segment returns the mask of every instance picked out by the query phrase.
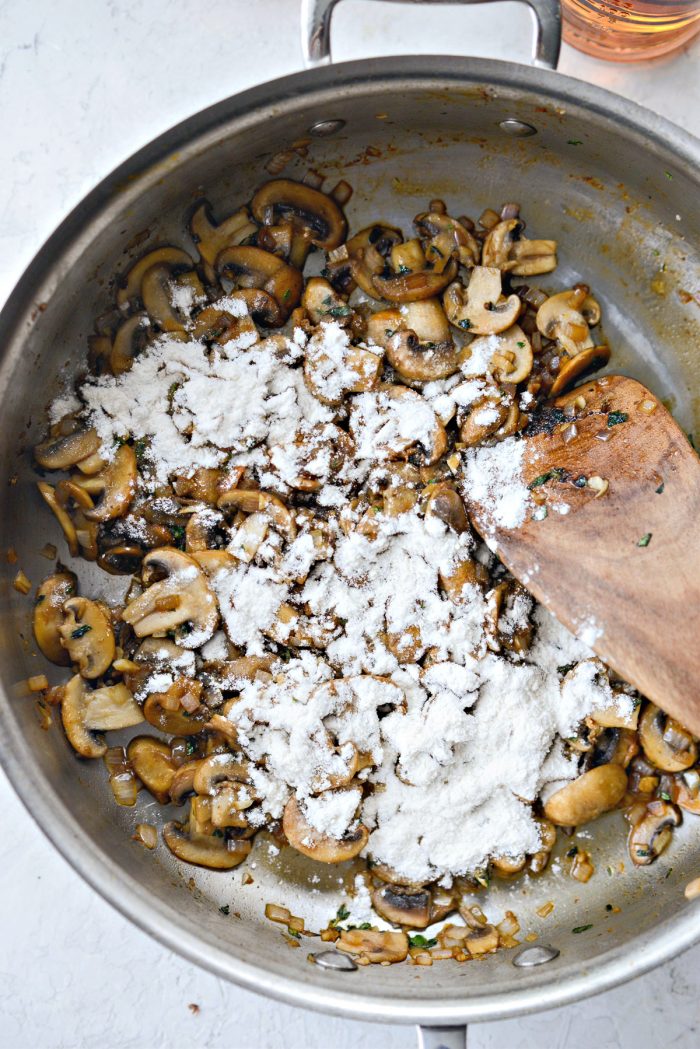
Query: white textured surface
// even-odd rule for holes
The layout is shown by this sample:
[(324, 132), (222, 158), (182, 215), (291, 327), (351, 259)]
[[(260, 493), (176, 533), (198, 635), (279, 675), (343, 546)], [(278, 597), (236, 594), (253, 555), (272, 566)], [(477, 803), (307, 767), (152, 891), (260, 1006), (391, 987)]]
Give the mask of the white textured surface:
[[(153, 136), (198, 109), (240, 89), (300, 68), (295, 0), (213, 0), (201, 5), (185, 0), (45, 0), (0, 2), (0, 304), (43, 240), (68, 210), (110, 169)], [(379, 1027), (322, 1017), (264, 1000), (230, 986), (170, 954), (116, 914), (76, 876), (43, 839), (0, 774), (4, 834), (0, 844), (0, 1049), (109, 1049), (203, 1047), (221, 1049), (408, 1049), (416, 1044), (412, 1029)], [(481, 1025), (470, 1030), (469, 1049), (655, 1049), (659, 1046), (693, 1049), (700, 1043), (700, 1010), (697, 1003), (700, 946), (664, 969), (586, 1003), (519, 1020)], [(508, 2), (488, 9), (406, 8), (349, 2), (338, 11), (334, 36), (339, 59), (391, 52), (457, 52), (526, 59), (530, 20), (522, 7)], [(685, 52), (663, 62), (644, 66), (608, 66), (564, 48), (560, 70), (620, 92), (700, 134), (700, 41)], [(198, 1003), (201, 1012), (193, 1016), (187, 1004)]]

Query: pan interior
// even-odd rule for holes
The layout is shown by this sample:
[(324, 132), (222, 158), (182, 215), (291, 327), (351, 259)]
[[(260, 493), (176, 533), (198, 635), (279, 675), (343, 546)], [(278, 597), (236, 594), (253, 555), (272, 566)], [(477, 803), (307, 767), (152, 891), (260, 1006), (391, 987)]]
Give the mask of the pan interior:
[[(35, 584), (50, 568), (38, 552), (47, 540), (57, 542), (63, 563), (71, 562), (36, 491), (29, 449), (41, 434), (46, 404), (67, 378), (85, 367), (86, 340), (94, 318), (111, 304), (111, 277), (152, 245), (188, 242), (183, 219), (195, 199), (205, 193), (220, 218), (234, 210), (265, 177), (271, 157), (300, 142), (283, 175), (300, 178), (310, 167), (327, 176), (326, 188), (345, 177), (355, 190), (346, 212), (352, 229), (380, 218), (409, 229), (412, 217), (434, 197), (444, 198), (451, 213), (478, 216), (485, 207), (519, 201), (531, 235), (557, 239), (560, 265), (541, 285), (564, 289), (577, 280), (589, 283), (603, 308), (603, 329), (613, 351), (610, 369), (634, 375), (664, 397), (686, 430), (696, 426), (700, 391), (693, 350), (700, 340), (700, 310), (685, 294), (698, 288), (698, 183), (669, 148), (591, 107), (545, 96), (533, 77), (512, 67), (441, 60), (441, 77), (411, 59), (383, 64), (384, 78), (364, 79), (374, 63), (351, 64), (302, 80), (296, 77), (249, 93), (192, 121), (119, 173), (86, 204), (71, 227), (50, 244), (5, 317), (4, 339), (2, 466), (10, 491), (2, 518), (2, 546), (16, 549), (20, 565)], [(477, 900), (496, 921), (507, 908), (517, 913), (523, 932), (560, 948), (559, 959), (540, 969), (514, 969), (509, 951), (477, 963), (365, 969), (351, 974), (326, 972), (306, 961), (320, 941), (305, 938), (293, 949), (263, 916), (265, 902), (284, 904), (319, 928), (334, 914), (354, 876), (354, 867), (313, 867), (288, 849), (275, 856), (261, 834), (247, 868), (220, 874), (178, 865), (161, 844), (153, 855), (130, 839), (136, 823), (159, 820), (158, 806), (143, 791), (134, 810), (114, 806), (101, 762), (78, 762), (55, 723), (46, 732), (22, 683), (31, 674), (46, 672), (53, 683), (62, 676), (36, 653), (29, 623), (29, 602), (9, 586), (16, 569), (7, 567), (2, 597), (3, 740), (10, 774), (47, 832), (98, 888), (174, 947), (253, 987), (287, 996), (306, 995), (307, 1004), (400, 1021), (442, 1015), (481, 1017), (563, 1000), (586, 974), (614, 966), (617, 980), (654, 959), (661, 926), (682, 929), (685, 883), (695, 875), (700, 825), (689, 815), (667, 853), (649, 869), (633, 869), (626, 850), (623, 818), (615, 813), (560, 844), (546, 876), (496, 884)], [(576, 841), (591, 852), (596, 872), (587, 886), (570, 879), (564, 853)], [(86, 594), (111, 597), (125, 588), (82, 562), (75, 566)], [(538, 132), (525, 138), (510, 137), (499, 126), (506, 119), (523, 120)], [(308, 134), (316, 121), (345, 120), (343, 128), (325, 139)], [(536, 913), (550, 899), (556, 907), (545, 919)], [(551, 90), (564, 79), (548, 77)]]

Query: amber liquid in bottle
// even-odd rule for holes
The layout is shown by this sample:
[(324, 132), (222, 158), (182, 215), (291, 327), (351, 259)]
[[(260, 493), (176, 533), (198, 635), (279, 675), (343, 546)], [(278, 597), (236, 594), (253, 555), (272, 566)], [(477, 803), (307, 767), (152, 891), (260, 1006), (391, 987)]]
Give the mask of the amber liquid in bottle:
[(576, 48), (594, 56), (619, 61), (639, 61), (664, 55), (681, 47), (700, 31), (700, 0), (655, 0), (651, 3), (635, 0), (561, 0), (564, 23), (563, 35), (566, 41)]

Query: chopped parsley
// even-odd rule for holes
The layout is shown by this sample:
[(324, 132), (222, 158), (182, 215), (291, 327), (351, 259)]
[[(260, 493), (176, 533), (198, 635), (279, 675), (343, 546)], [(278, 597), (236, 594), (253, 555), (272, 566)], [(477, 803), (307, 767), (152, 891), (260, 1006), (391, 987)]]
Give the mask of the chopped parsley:
[(616, 425), (624, 423), (628, 420), (628, 413), (620, 411), (612, 411), (608, 413), (607, 422), (608, 429)]
[(583, 475), (581, 475), (575, 479), (573, 483), (575, 487), (580, 488), (585, 488), (587, 484), (587, 478)]
[(659, 486), (655, 489), (655, 493), (658, 494), (662, 494), (664, 490), (666, 484), (662, 481)]
[(288, 926), (287, 930), (288, 934), (293, 937), (299, 940), (301, 939), (301, 933), (295, 930)]
[(345, 920), (349, 917), (350, 913), (348, 909), (345, 904), (341, 904), (337, 911), (335, 919), (332, 920), (330, 924), (332, 925)]
[(171, 529), (174, 545), (180, 549), (184, 549), (186, 532), (184, 527), (180, 525), (174, 525)]
[(649, 544), (652, 538), (652, 533), (647, 533), (638, 540), (636, 545), (641, 548), (646, 548)]
[(93, 630), (91, 626), (87, 624), (83, 624), (71, 632), (71, 638), (75, 640), (79, 639), (86, 635), (89, 631)]
[(671, 796), (666, 792), (660, 792), (660, 795), (659, 795), (661, 799), (667, 802), (671, 802)]
[(191, 756), (196, 753), (196, 745), (193, 741), (188, 739), (186, 742), (186, 748), (185, 746), (187, 757)]
[(545, 484), (549, 481), (554, 479), (558, 480), (562, 480), (566, 472), (561, 468), (554, 468), (551, 470), (538, 476), (527, 485), (528, 490), (532, 490)]
[(575, 927), (572, 929), (572, 933), (577, 934), (582, 933), (589, 930), (593, 927), (592, 922), (591, 924), (587, 924), (580, 926)]
[(228, 916), (230, 912), (230, 906), (227, 904), (220, 907), (219, 906), (219, 911), (224, 915)]
[(576, 666), (576, 662), (572, 662), (567, 664), (561, 665), (557, 667), (557, 672), (562, 675), (566, 674)]
[(567, 144), (576, 146), (579, 145), (583, 144), (582, 140), (570, 139), (571, 140), (567, 140)]
[(671, 180), (674, 178), (673, 177), (672, 173), (667, 170), (664, 173), (667, 179)]
[(525, 347), (525, 343), (523, 341), (519, 341), (518, 340), (517, 345), (519, 348), (523, 348)]
[(437, 938), (427, 938), (421, 934), (416, 934), (409, 937), (409, 946), (412, 948), (430, 948), (436, 946), (437, 942)]
[(396, 272), (398, 276), (403, 276), (409, 274), (411, 271), (409, 267), (402, 263), (398, 268)]
[(572, 858), (578, 854), (578, 846), (574, 844), (566, 853), (567, 858)]
[(458, 322), (458, 326), (463, 330), (467, 330), (471, 328), (471, 322), (466, 317)]

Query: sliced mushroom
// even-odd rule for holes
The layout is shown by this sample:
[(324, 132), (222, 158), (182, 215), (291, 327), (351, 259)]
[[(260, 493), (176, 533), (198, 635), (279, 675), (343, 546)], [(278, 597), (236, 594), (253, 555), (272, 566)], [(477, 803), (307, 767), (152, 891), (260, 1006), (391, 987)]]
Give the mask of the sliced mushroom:
[(98, 565), (108, 573), (116, 575), (134, 575), (139, 571), (144, 554), (140, 546), (128, 544), (118, 544), (103, 551), (97, 559)]
[(82, 478), (77, 474), (70, 482), (91, 496), (101, 496), (97, 505), (91, 505), (83, 510), (85, 516), (88, 520), (102, 522), (123, 516), (127, 511), (135, 494), (137, 478), (137, 462), (133, 447), (125, 444), (119, 447), (113, 459), (104, 466), (103, 470), (98, 473)]
[(297, 797), (292, 797), (285, 806), (283, 817), (283, 830), (291, 846), (304, 855), (323, 863), (339, 863), (353, 858), (358, 855), (366, 845), (369, 835), (368, 829), (362, 824), (358, 824), (355, 830), (349, 832), (341, 839), (335, 839), (328, 835), (320, 832), (307, 822)]
[(205, 298), (204, 287), (194, 271), (174, 277), (169, 266), (157, 265), (150, 268), (145, 272), (141, 284), (141, 298), (148, 315), (161, 331), (169, 333), (184, 333), (186, 329), (185, 322), (189, 318), (173, 301), (173, 286), (185, 292), (192, 306)]
[(430, 242), (426, 249), (426, 256), (437, 267), (438, 259), (448, 259), (454, 255), (457, 256), (461, 265), (470, 268), (478, 264), (481, 250), (478, 242), (463, 224), (447, 215), (433, 210), (416, 216), (414, 222), (419, 235)]
[(344, 953), (365, 958), (371, 963), (395, 963), (403, 961), (407, 957), (409, 944), (407, 935), (403, 932), (382, 932), (374, 930), (351, 929), (353, 930), (341, 930), (340, 937), (336, 944), (337, 949)]
[(63, 604), (77, 593), (77, 577), (71, 572), (64, 570), (50, 576), (42, 582), (38, 588), (33, 611), (33, 628), (36, 641), (43, 655), (54, 664), (63, 666), (70, 665), (71, 656), (61, 642), (60, 630), (65, 618)]
[(346, 394), (373, 390), (377, 387), (382, 367), (382, 354), (363, 346), (356, 346), (349, 343), (341, 347), (333, 346), (329, 351), (323, 330), (311, 337), (306, 346), (304, 364), (304, 379), (309, 392), (322, 403), (332, 407), (341, 404)]
[(149, 270), (156, 266), (166, 266), (172, 276), (180, 272), (192, 269), (192, 261), (189, 255), (181, 249), (171, 246), (167, 246), (149, 251), (134, 264), (122, 280), (117, 292), (117, 304), (122, 307), (132, 300), (142, 298), (142, 286), (144, 277)]
[(131, 368), (135, 359), (142, 350), (146, 342), (148, 333), (148, 316), (145, 312), (141, 311), (126, 319), (116, 331), (109, 355), (109, 362), (112, 373), (116, 376), (123, 374)]
[(299, 302), (303, 285), (303, 278), (301, 272), (275, 255), (256, 247), (249, 246), (227, 247), (218, 255), (216, 262), (217, 272), (233, 280), (236, 285), (245, 288), (259, 288), (271, 295), (277, 303), (283, 323)]
[(91, 690), (80, 675), (76, 675), (62, 688), (61, 716), (66, 736), (73, 747), (81, 756), (91, 758), (101, 757), (106, 751), (106, 744), (92, 733), (131, 727), (144, 721), (141, 710), (126, 687), (122, 684)]
[(402, 378), (415, 381), (432, 381), (448, 377), (458, 371), (463, 351), (453, 344), (447, 319), (439, 299), (434, 298), (406, 304), (400, 309), (385, 310), (374, 314), (369, 320), (368, 335), (373, 342), (386, 350), (388, 361)]
[(431, 922), (431, 894), (427, 889), (417, 893), (407, 893), (391, 885), (386, 885), (381, 888), (375, 889), (372, 893), (372, 905), (375, 911), (386, 920), (395, 924), (420, 929), (426, 928)]
[[(519, 325), (515, 324), (496, 336), (477, 338), (468, 347), (466, 361), (468, 366), (471, 359), (477, 360), (481, 359), (488, 360), (487, 370), (501, 383), (517, 384), (523, 381), (530, 375), (533, 365), (533, 353), (530, 341)], [(495, 349), (489, 341), (494, 339), (498, 342)]]
[(649, 865), (668, 847), (673, 835), (673, 828), (681, 824), (681, 815), (676, 806), (663, 800), (656, 800), (647, 804), (645, 813), (641, 819), (633, 824), (630, 832), (628, 846), (633, 863), (638, 866)]
[(550, 297), (539, 307), (536, 317), (537, 329), (546, 337), (555, 340), (573, 357), (585, 350), (593, 348), (593, 341), (589, 331), (588, 323), (581, 309), (588, 295), (588, 288), (584, 285), (576, 285), (573, 289), (562, 292)]
[[(143, 561), (142, 578), (147, 587), (142, 594), (130, 602), (122, 612), (122, 619), (132, 626), (137, 637), (152, 635), (165, 635), (170, 631), (177, 631), (179, 644), (186, 648), (198, 648), (212, 636), (218, 623), (217, 602), (197, 561), (189, 555), (172, 547), (164, 547), (148, 552)], [(165, 573), (165, 578), (151, 583), (155, 573)]]
[(477, 334), (490, 335), (502, 332), (514, 325), (521, 311), (522, 305), (517, 295), (512, 294), (505, 299), (502, 294), (501, 273), (497, 268), (478, 266), (472, 270), (467, 288), (457, 281), (448, 287), (443, 297), (444, 308), (450, 323), (461, 329)]
[(247, 208), (241, 208), (218, 224), (214, 221), (210, 204), (204, 200), (196, 207), (189, 221), (190, 232), (199, 252), (207, 267), (209, 276), (213, 276), (213, 269), (217, 255), (227, 247), (240, 245), (250, 241), (256, 235), (258, 227), (252, 222)]
[[(365, 294), (373, 298), (378, 297), (372, 279), (384, 270), (387, 264), (386, 259), (395, 245), (401, 243), (403, 239), (402, 231), (379, 223), (361, 230), (348, 241), (346, 246), (348, 267), (353, 279)], [(341, 271), (344, 271), (346, 263), (340, 262)], [(338, 284), (337, 276), (333, 276), (333, 284)], [(352, 289), (348, 287), (343, 288), (348, 291)], [(345, 279), (342, 284), (348, 285)]]
[(127, 757), (136, 775), (146, 789), (162, 804), (166, 804), (170, 799), (170, 791), (177, 770), (168, 744), (151, 736), (137, 736), (129, 742), (127, 749)]
[(552, 240), (530, 240), (520, 237), (522, 222), (517, 218), (510, 218), (497, 223), (489, 232), (484, 242), (482, 260), (483, 266), (493, 266), (518, 276), (532, 276), (548, 273), (554, 270), (557, 264), (557, 242)]
[(163, 838), (168, 849), (179, 859), (187, 863), (213, 870), (230, 870), (240, 865), (250, 853), (252, 846), (250, 841), (238, 839), (234, 840), (219, 836), (201, 834), (190, 830), (178, 822), (170, 821), (163, 827)]
[(441, 293), (456, 276), (458, 265), (456, 259), (450, 259), (445, 268), (439, 271), (424, 264), (424, 268), (406, 271), (405, 264), (398, 273), (385, 276), (382, 271), (372, 277), (373, 296), (392, 302), (406, 303), (433, 298)]
[(311, 245), (327, 250), (335, 249), (344, 241), (347, 231), (347, 224), (343, 213), (336, 202), (328, 195), (303, 183), (287, 179), (275, 179), (264, 184), (256, 193), (251, 202), (251, 212), (262, 225), (271, 226), (281, 222), (290, 222), (295, 232), (290, 253), (290, 260), (292, 264), (301, 268)]
[(514, 398), (494, 384), (487, 384), (485, 388), (484, 394), (470, 405), (468, 411), (459, 411), (458, 418), (460, 441), (468, 447), (475, 446), (491, 435), (503, 436), (510, 428), (511, 421), (517, 423), (520, 418), (520, 413)]
[(174, 805), (181, 805), (187, 797), (195, 792), (194, 787), (194, 777), (202, 759), (199, 759), (186, 762), (178, 768), (176, 770), (170, 785), (170, 799)]
[(645, 708), (639, 720), (639, 737), (646, 757), (659, 769), (669, 772), (678, 772), (690, 768), (698, 759), (698, 746), (694, 738), (674, 719), (667, 715), (656, 705), (649, 703)]
[(554, 396), (563, 392), (573, 385), (577, 380), (590, 373), (603, 367), (610, 361), (610, 348), (606, 345), (598, 345), (583, 350), (572, 357), (562, 355), (558, 372), (550, 388), (550, 395)]
[[(170, 735), (190, 736), (199, 733), (209, 721), (209, 712), (201, 703), (202, 685), (201, 681), (183, 676), (178, 676), (165, 692), (152, 692), (145, 701), (143, 708), (144, 718), (153, 726)], [(186, 709), (182, 704), (183, 700), (190, 702), (192, 709)]]
[(213, 755), (199, 763), (194, 776), (193, 785), (196, 792), (202, 795), (213, 795), (221, 784), (228, 783), (235, 783), (242, 784), (248, 782), (248, 764), (240, 761), (232, 753), (222, 753)]
[(96, 602), (80, 597), (70, 597), (63, 605), (64, 619), (58, 630), (64, 646), (67, 650), (73, 663), (77, 663), (80, 669), (80, 674), (87, 679), (97, 678), (105, 673), (115, 658), (116, 650), (114, 634), (110, 620), (103, 608)]
[(218, 502), (219, 509), (233, 507), (246, 513), (261, 513), (268, 516), (274, 528), (286, 539), (290, 542), (296, 538), (297, 528), (293, 515), (280, 498), (271, 493), (252, 489), (241, 489), (237, 488), (223, 494)]
[(343, 327), (352, 320), (353, 311), (346, 301), (338, 294), (329, 281), (322, 277), (312, 277), (307, 280), (302, 297), (301, 304), (314, 324), (318, 324), (324, 321), (334, 320)]
[(428, 495), (425, 505), (425, 517), (439, 520), (455, 533), (460, 534), (469, 530), (469, 521), (463, 500), (455, 489), (450, 485), (444, 482), (429, 486)]
[(45, 469), (54, 470), (64, 470), (75, 465), (98, 451), (101, 445), (101, 441), (95, 429), (79, 429), (67, 435), (61, 435), (50, 438), (36, 446), (34, 450), (34, 456), (38, 465)]
[(499, 943), (499, 937), (498, 930), (492, 925), (486, 924), (470, 931), (464, 940), (464, 945), (472, 956), (480, 956), (497, 950)]
[(544, 807), (545, 816), (554, 824), (562, 826), (577, 826), (590, 821), (613, 808), (622, 800), (627, 788), (627, 777), (623, 768), (617, 764), (606, 764), (589, 770), (550, 796)]

